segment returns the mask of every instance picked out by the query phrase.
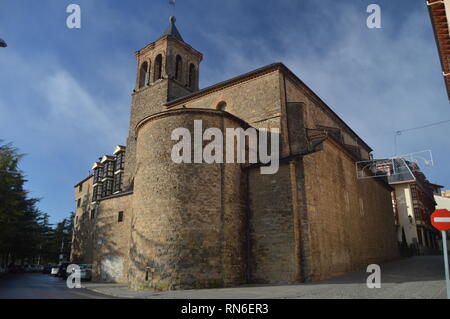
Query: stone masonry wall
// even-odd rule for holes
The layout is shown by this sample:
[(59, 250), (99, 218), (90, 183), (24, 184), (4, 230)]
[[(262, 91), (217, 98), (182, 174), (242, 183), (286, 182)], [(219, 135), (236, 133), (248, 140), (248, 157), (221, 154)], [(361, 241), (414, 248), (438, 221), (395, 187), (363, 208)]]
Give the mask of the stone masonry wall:
[(295, 271), (294, 236), (292, 206), (292, 200), (290, 186), (290, 178), (289, 165), (280, 165), (279, 173), (272, 175), (261, 175), (259, 168), (249, 169), (249, 230), (249, 283), (285, 283), (295, 281)]
[(327, 126), (341, 129), (341, 133), (345, 144), (356, 146), (360, 146), (362, 156), (366, 159), (369, 159), (370, 150), (362, 144), (358, 142), (354, 134), (339, 121), (334, 118), (331, 114), (325, 111), (324, 107), (320, 106), (321, 103), (315, 99), (291, 79), (286, 76), (285, 79), (287, 102), (297, 103), (301, 103), (304, 110), (304, 124), (306, 128), (313, 129), (317, 128), (317, 126)]
[[(132, 203), (132, 194), (129, 195), (106, 199), (100, 202), (95, 218), (94, 248), (93, 269), (93, 279), (105, 282), (110, 282), (127, 283), (128, 262), (130, 237), (131, 237)], [(123, 212), (123, 221), (119, 222), (118, 218), (119, 212)]]
[[(173, 71), (171, 62), (176, 54), (189, 52), (188, 48), (167, 50), (162, 41), (145, 49), (145, 54), (137, 57), (153, 61), (156, 54), (163, 52), (163, 73), (165, 78), (133, 93), (123, 189), (129, 190), (134, 179), (134, 194), (101, 201), (94, 219), (90, 220), (92, 180), (86, 182), (86, 188), (75, 196), (83, 198), (83, 206), (75, 211), (80, 221), (76, 226), (73, 257), (84, 263), (94, 263), (95, 277), (103, 281), (127, 282), (134, 289), (150, 287), (160, 289), (218, 287), (238, 285), (244, 283), (282, 283), (323, 279), (397, 257), (397, 252), (390, 189), (377, 179), (357, 180), (353, 161), (345, 148), (329, 139), (324, 141), (321, 150), (303, 157), (290, 158), (281, 164), (276, 175), (261, 175), (259, 168), (242, 168), (240, 164), (174, 164), (170, 157), (172, 148), (171, 133), (176, 128), (188, 128), (192, 133), (194, 120), (203, 120), (204, 128), (246, 127), (244, 121), (257, 128), (280, 128), (281, 157), (297, 155), (308, 150), (306, 128), (315, 128), (320, 125), (341, 128), (344, 143), (361, 147), (364, 159), (369, 157), (369, 148), (361, 144), (355, 135), (304, 88), (292, 79), (277, 70), (194, 97), (167, 109), (164, 105), (168, 100), (188, 94), (183, 86), (169, 79)], [(117, 213), (123, 210), (125, 218), (123, 223), (117, 223)], [(221, 101), (227, 104), (225, 112), (215, 110)], [(144, 119), (144, 123), (136, 130), (136, 125)]]
[(379, 263), (398, 257), (398, 252), (390, 190), (384, 183), (375, 179), (358, 180), (356, 176), (354, 162), (338, 145), (330, 140), (326, 140), (323, 144), (323, 150), (303, 157), (305, 197), (303, 204), (308, 214), (310, 251), (307, 255), (303, 256), (310, 272), (307, 276), (312, 280), (320, 280), (348, 272), (362, 269), (373, 263)]
[(250, 124), (251, 126), (259, 128), (264, 127), (268, 128), (275, 127), (279, 128), (279, 119), (281, 115), (280, 104), (280, 94), (279, 71), (273, 71), (273, 72), (221, 89), (203, 96), (196, 97), (192, 99), (174, 107), (175, 108), (180, 108), (184, 105), (189, 108), (205, 108), (216, 109), (220, 102), (226, 102), (227, 106), (225, 111), (236, 116)]
[[(90, 217), (91, 210), (93, 209), (92, 203), (93, 181), (93, 176), (81, 183), (82, 187), (81, 192), (79, 185), (75, 189), (75, 202), (76, 207), (74, 219), (74, 228), (70, 260), (75, 263), (84, 263), (91, 264), (93, 260), (93, 236), (95, 224)], [(78, 198), (80, 201), (80, 207), (77, 207)]]
[(135, 174), (136, 166), (136, 139), (134, 131), (137, 124), (146, 117), (165, 110), (163, 104), (167, 102), (168, 81), (164, 80), (159, 80), (159, 81), (139, 91), (139, 93), (133, 93), (132, 100), (129, 131), (127, 142), (127, 147), (125, 163), (125, 170), (123, 184), (125, 190), (129, 189)]
[[(177, 40), (166, 37), (161, 39), (138, 52), (136, 56), (137, 62), (137, 70), (136, 89), (132, 96), (131, 112), (130, 119), (129, 133), (127, 141), (126, 164), (124, 178), (124, 189), (129, 189), (135, 175), (136, 139), (134, 132), (136, 125), (143, 119), (153, 114), (166, 110), (165, 103), (169, 101), (189, 94), (198, 89), (198, 83), (199, 65), (202, 58), (201, 54), (195, 51), (187, 45)], [(150, 82), (141, 88), (138, 87), (140, 70), (140, 66), (145, 62), (150, 65), (150, 70), (149, 74)], [(196, 68), (195, 84), (193, 88), (187, 88), (188, 78), (188, 69), (190, 63), (194, 64)], [(161, 79), (154, 81), (155, 67), (155, 59), (160, 53), (162, 57)], [(181, 56), (183, 60), (180, 79), (175, 79), (175, 59), (177, 55)]]
[(150, 287), (162, 289), (229, 286), (242, 284), (245, 279), (245, 233), (244, 228), (245, 218), (243, 186), (245, 181), (239, 164), (177, 164), (172, 161), (171, 154), (172, 146), (177, 143), (171, 140), (171, 133), (176, 128), (186, 128), (193, 132), (194, 120), (203, 120), (204, 129), (211, 127), (220, 128), (224, 126), (239, 125), (235, 120), (227, 120), (224, 112), (186, 109), (167, 112), (149, 120), (139, 129), (137, 143), (137, 168), (133, 203), (134, 211), (134, 218), (132, 222), (132, 236), (130, 252), (130, 286), (135, 289)]

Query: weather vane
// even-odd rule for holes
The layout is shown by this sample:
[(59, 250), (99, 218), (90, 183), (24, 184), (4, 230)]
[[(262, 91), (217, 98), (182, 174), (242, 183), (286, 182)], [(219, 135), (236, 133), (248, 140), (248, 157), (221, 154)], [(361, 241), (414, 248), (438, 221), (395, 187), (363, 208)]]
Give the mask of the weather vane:
[(173, 7), (173, 16), (175, 16), (176, 2), (176, 0), (169, 0), (169, 5), (172, 5)]

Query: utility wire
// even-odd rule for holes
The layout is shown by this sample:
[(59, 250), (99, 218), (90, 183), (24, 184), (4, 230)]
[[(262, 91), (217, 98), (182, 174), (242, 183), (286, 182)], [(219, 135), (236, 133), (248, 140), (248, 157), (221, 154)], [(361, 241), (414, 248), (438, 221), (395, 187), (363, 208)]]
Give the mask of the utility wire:
[(401, 130), (399, 130), (395, 132), (394, 141), (394, 156), (398, 155), (397, 154), (397, 137), (401, 135), (402, 135), (402, 133), (421, 129), (439, 125), (441, 124), (450, 123), (450, 119), (448, 120), (446, 120), (433, 123), (425, 125), (407, 129)]
[(404, 132), (415, 130), (421, 129), (424, 128), (430, 127), (450, 122), (450, 120), (444, 120), (446, 121), (442, 121), (429, 124), (417, 127), (407, 129), (396, 131), (397, 136), (398, 135), (400, 135)]

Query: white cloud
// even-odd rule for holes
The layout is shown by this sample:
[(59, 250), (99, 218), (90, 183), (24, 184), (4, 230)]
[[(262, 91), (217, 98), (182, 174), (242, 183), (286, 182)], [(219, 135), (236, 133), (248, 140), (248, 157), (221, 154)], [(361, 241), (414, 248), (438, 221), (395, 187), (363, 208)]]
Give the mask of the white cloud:
[[(301, 78), (375, 150), (375, 156), (382, 157), (394, 155), (394, 131), (422, 125), (445, 119), (450, 119), (450, 110), (441, 78), (437, 53), (428, 15), (424, 6), (421, 10), (412, 10), (399, 22), (398, 15), (384, 7), (383, 28), (369, 30), (365, 23), (367, 16), (364, 6), (352, 3), (335, 6), (329, 11), (328, 3), (314, 2), (318, 9), (302, 23), (281, 24), (281, 28), (268, 40), (260, 33), (249, 39), (231, 36), (225, 29), (222, 33), (208, 33), (203, 36), (218, 46), (222, 58), (219, 69), (210, 62), (211, 71), (207, 72), (208, 82), (212, 79), (225, 80), (224, 75), (236, 75), (272, 62), (281, 61)], [(398, 138), (398, 152), (403, 153), (432, 149), (436, 157), (436, 167), (429, 171), (430, 179), (450, 182), (449, 164), (446, 159), (450, 154), (448, 135), (449, 125), (413, 132), (408, 132)], [(305, 25), (314, 30), (311, 34), (298, 29)], [(271, 38), (276, 38), (279, 43), (271, 43)]]
[(71, 126), (82, 131), (91, 133), (93, 138), (100, 136), (105, 144), (110, 142), (111, 146), (120, 141), (124, 140), (123, 129), (117, 129), (118, 124), (115, 120), (116, 115), (108, 106), (105, 102), (93, 97), (65, 70), (61, 70), (46, 77), (40, 85), (41, 91), (48, 103), (47, 107), (49, 112), (48, 115), (50, 122), (59, 121), (65, 126)]

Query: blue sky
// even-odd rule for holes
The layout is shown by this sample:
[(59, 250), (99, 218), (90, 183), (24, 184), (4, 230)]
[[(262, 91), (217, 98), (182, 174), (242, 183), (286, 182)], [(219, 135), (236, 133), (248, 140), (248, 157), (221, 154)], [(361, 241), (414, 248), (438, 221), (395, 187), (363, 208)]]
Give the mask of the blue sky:
[[(177, 26), (185, 40), (205, 56), (201, 69), (201, 88), (274, 62), (283, 62), (305, 82), (375, 150), (374, 157), (386, 157), (394, 155), (394, 131), (450, 119), (450, 108), (443, 81), (435, 42), (425, 0), (366, 1), (362, 0), (221, 0), (177, 0)], [(125, 143), (129, 119), (129, 110), (136, 69), (134, 52), (157, 39), (167, 26), (172, 9), (165, 0), (139, 0), (125, 1), (103, 0), (47, 0), (39, 1), (17, 0), (2, 0), (0, 8), (0, 36), (9, 43), (8, 49), (0, 49), (0, 139), (11, 142), (27, 155), (21, 165), (29, 180), (27, 187), (33, 197), (42, 197), (39, 208), (50, 214), (52, 222), (57, 222), (74, 210), (73, 186), (87, 175), (92, 163), (101, 155), (111, 153), (116, 145)], [(432, 149), (436, 166), (424, 169), (430, 181), (450, 187), (450, 172), (449, 123), (439, 126), (408, 132), (398, 137), (398, 150), (400, 154)], [(72, 3), (80, 4), (82, 11), (82, 29), (75, 30), (66, 28), (66, 7)], [(382, 29), (368, 29), (366, 7), (372, 3), (380, 4), (382, 11)]]

